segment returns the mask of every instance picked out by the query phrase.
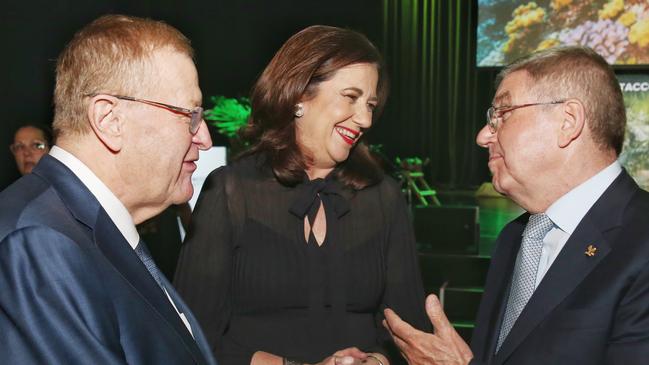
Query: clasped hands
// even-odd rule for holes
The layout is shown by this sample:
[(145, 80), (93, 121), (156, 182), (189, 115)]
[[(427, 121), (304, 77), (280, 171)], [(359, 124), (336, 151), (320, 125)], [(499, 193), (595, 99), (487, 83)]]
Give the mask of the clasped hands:
[(427, 314), (434, 328), (434, 333), (432, 334), (417, 330), (398, 316), (391, 308), (384, 311), (385, 319), (382, 324), (390, 333), (395, 343), (410, 365), (434, 365), (438, 364), (451, 365), (467, 365), (473, 357), (471, 350), (453, 327), (446, 316), (437, 297), (432, 294), (427, 297), (425, 306)]
[(351, 347), (339, 351), (328, 357), (316, 365), (389, 365), (388, 361), (383, 355), (374, 353), (370, 354), (361, 351), (355, 347)]

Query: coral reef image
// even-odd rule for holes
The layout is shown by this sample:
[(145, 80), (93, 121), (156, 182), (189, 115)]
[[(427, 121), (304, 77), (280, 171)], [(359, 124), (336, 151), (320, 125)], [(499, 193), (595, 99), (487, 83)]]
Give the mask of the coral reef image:
[(561, 45), (577, 45), (588, 46), (600, 54), (611, 64), (649, 64), (649, 1), (643, 0), (540, 0), (532, 1), (518, 0), (478, 0), (479, 8), (477, 66), (502, 66), (534, 51)]
[(630, 174), (643, 189), (649, 190), (649, 75), (619, 75), (618, 78), (624, 95), (627, 117), (627, 125), (623, 150), (619, 160), (625, 167)]

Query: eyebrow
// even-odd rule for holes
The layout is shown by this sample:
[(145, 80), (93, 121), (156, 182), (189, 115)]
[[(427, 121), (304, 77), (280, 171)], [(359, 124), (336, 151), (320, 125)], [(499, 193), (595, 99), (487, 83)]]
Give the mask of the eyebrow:
[[(356, 87), (349, 87), (342, 90), (345, 91), (354, 91), (361, 95), (363, 95), (364, 94), (362, 90)], [(377, 96), (371, 96), (373, 97), (369, 97), (368, 100), (375, 101), (379, 100)]]
[(511, 104), (511, 95), (509, 91), (506, 91), (502, 93), (497, 95), (494, 97), (493, 104), (498, 104), (496, 103), (504, 102), (507, 104)]

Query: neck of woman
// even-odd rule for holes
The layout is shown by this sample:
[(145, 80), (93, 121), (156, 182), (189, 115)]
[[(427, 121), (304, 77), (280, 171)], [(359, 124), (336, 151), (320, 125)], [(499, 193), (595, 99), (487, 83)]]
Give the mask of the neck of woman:
[(324, 168), (312, 166), (312, 167), (307, 168), (306, 173), (310, 181), (318, 178), (325, 178), (334, 168), (335, 167), (330, 167)]

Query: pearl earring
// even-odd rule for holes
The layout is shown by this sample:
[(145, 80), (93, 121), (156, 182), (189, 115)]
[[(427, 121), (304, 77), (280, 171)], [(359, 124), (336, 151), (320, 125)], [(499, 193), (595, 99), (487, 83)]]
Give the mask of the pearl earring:
[(295, 117), (299, 118), (303, 116), (304, 114), (303, 106), (302, 103), (297, 103), (295, 107), (295, 111), (294, 113)]

